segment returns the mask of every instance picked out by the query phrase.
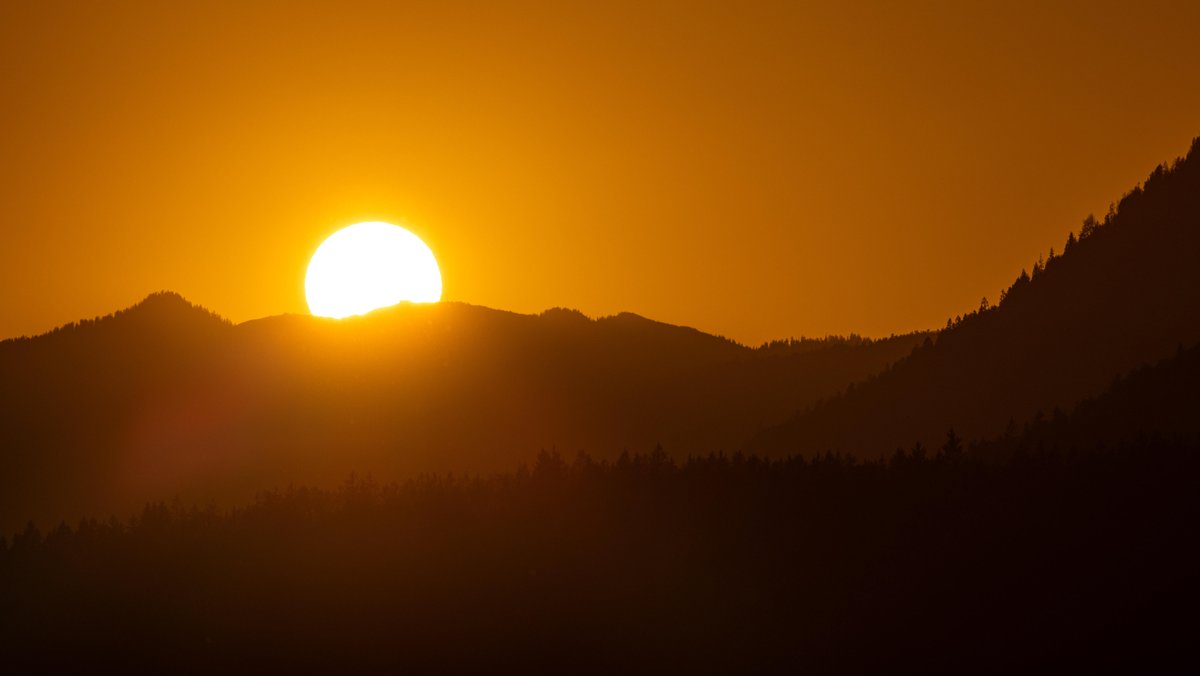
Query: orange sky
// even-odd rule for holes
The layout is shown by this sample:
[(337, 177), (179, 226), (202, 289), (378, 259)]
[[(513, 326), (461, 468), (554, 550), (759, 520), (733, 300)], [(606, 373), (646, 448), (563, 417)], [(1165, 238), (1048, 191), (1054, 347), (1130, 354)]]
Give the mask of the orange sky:
[(525, 312), (566, 305), (596, 316), (626, 310), (755, 343), (769, 338), (857, 331), (871, 336), (934, 326), (990, 297), (1091, 212), (1099, 213), (1161, 162), (1183, 153), (1200, 130), (1200, 6), (1196, 3), (892, 3), (873, 5), (727, 2), (537, 3), (318, 3), (59, 3), (5, 3), (0, 16), (0, 218), (0, 337), (34, 333), (131, 304), (153, 290), (170, 289), (235, 320), (304, 310), (303, 277), (308, 257), (327, 234), (354, 221), (383, 220), (404, 224), (430, 244), (443, 268), (446, 298)]

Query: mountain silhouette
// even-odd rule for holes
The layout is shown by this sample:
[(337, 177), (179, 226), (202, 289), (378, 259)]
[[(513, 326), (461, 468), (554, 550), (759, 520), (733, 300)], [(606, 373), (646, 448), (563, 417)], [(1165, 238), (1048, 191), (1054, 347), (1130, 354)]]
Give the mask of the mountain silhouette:
[(235, 325), (173, 293), (159, 293), (115, 315), (67, 325), (44, 335), (0, 342), (0, 523), (14, 528), (30, 517), (75, 519), (84, 514), (126, 513), (169, 494), (200, 502), (248, 499), (257, 491), (290, 483), (328, 485), (356, 472), (388, 478), (423, 472), (488, 472), (510, 469), (544, 449), (614, 458), (624, 450), (645, 451), (660, 443), (681, 454), (734, 450), (755, 432), (909, 354), (926, 336), (913, 334), (874, 341), (856, 337), (774, 342), (755, 349), (692, 329), (660, 323), (629, 313), (594, 320), (566, 308), (527, 316), (459, 303), (401, 305), (343, 321), (289, 314)]
[(1143, 184), (1129, 193), (1099, 222), (1089, 216), (1078, 236), (1071, 234), (1062, 253), (1037, 262), (1031, 275), (1023, 271), (996, 306), (987, 306), (954, 320), (921, 348), (883, 372), (758, 434), (747, 447), (767, 454), (842, 452), (870, 457), (918, 442), (935, 447), (951, 427), (968, 440), (1001, 435), (1008, 420), (1031, 420), (1105, 391), (1115, 378), (1200, 342), (1200, 189), (1200, 142), (1197, 138), (1186, 157), (1156, 169)]

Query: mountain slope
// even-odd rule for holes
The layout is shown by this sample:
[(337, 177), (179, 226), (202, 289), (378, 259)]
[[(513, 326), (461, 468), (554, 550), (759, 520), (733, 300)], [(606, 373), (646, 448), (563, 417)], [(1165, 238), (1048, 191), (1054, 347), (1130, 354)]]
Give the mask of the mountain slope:
[(624, 449), (647, 450), (659, 442), (680, 454), (731, 450), (756, 431), (908, 354), (925, 336), (916, 334), (877, 341), (846, 339), (777, 343), (754, 350), (719, 337), (626, 314), (593, 320), (568, 309), (527, 316), (457, 303), (401, 306), (342, 321), (303, 316), (271, 317), (234, 326), (172, 294), (156, 294), (137, 306), (107, 318), (72, 325), (43, 336), (0, 342), (0, 521), (9, 528), (31, 517), (73, 519), (84, 513), (128, 512), (148, 500), (177, 495), (189, 500), (244, 500), (256, 491), (293, 482), (326, 485), (340, 481), (353, 471), (388, 479), (428, 471), (484, 472), (511, 468), (544, 448), (614, 457)]
[(872, 456), (920, 441), (928, 445), (939, 442), (951, 426), (970, 439), (997, 435), (1010, 418), (1026, 419), (1101, 393), (1116, 376), (1174, 353), (1179, 346), (1200, 343), (1200, 202), (1200, 138), (1185, 157), (1169, 168), (1160, 165), (1143, 185), (1125, 196), (1100, 224), (1088, 219), (1078, 240), (1072, 235), (1063, 254), (1035, 266), (1032, 277), (1023, 272), (998, 305), (969, 315), (940, 332), (937, 339), (883, 373), (758, 435), (748, 447), (771, 453), (839, 451)]

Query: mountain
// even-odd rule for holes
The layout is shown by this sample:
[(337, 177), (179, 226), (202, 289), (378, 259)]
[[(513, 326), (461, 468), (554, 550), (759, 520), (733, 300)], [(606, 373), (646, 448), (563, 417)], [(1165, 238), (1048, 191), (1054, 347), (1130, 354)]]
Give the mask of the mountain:
[(747, 447), (766, 454), (816, 453), (830, 450), (871, 457), (919, 441), (927, 445), (939, 444), (951, 427), (967, 439), (1000, 435), (1009, 420), (1028, 420), (1100, 394), (1119, 376), (1200, 342), (1200, 155), (1200, 142), (1197, 138), (1186, 157), (1156, 169), (1145, 182), (1121, 199), (1100, 223), (1089, 216), (1078, 237), (1070, 235), (1063, 253), (1038, 262), (1031, 273), (1022, 272), (995, 307), (984, 307), (954, 321), (914, 353), (879, 374), (797, 414), (784, 423), (757, 434)]
[(883, 368), (912, 351), (926, 336), (914, 334), (873, 341), (856, 337), (776, 342), (752, 349), (723, 338), (629, 314), (593, 319), (564, 308), (529, 316), (458, 303), (404, 305), (341, 321), (289, 314), (235, 325), (173, 293), (158, 293), (131, 308), (104, 318), (71, 324), (41, 336), (0, 342), (0, 529), (17, 527), (33, 516), (44, 520), (133, 511), (149, 500), (177, 495), (186, 500), (228, 502), (288, 483), (330, 485), (355, 472), (391, 479), (431, 471), (484, 472), (509, 469), (545, 448), (613, 458), (625, 449), (646, 451), (659, 443), (680, 454), (734, 450), (756, 431)]

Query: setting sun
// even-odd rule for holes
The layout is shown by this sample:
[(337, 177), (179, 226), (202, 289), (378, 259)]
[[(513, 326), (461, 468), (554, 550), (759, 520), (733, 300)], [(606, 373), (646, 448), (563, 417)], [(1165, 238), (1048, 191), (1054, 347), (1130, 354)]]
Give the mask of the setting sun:
[(361, 314), (404, 301), (417, 302), (436, 302), (441, 299), (442, 283), (439, 267), (430, 248), (415, 235), (401, 227), (383, 222), (363, 222), (343, 228), (327, 238), (312, 256), (307, 271), (305, 285), (307, 303), (313, 315), (338, 318)]

